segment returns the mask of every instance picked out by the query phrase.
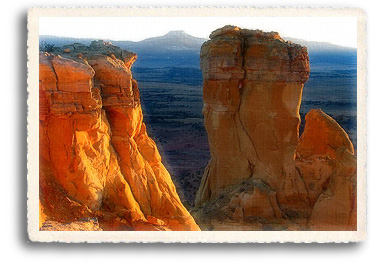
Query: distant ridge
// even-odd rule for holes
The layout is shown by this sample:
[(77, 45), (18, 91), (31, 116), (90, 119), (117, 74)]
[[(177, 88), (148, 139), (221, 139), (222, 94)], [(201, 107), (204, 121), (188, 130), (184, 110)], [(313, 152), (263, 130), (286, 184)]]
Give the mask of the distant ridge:
[[(161, 50), (199, 50), (204, 41), (208, 40), (207, 39), (195, 37), (181, 30), (177, 30), (175, 31), (171, 31), (166, 34), (162, 36), (148, 38), (138, 42), (132, 41), (117, 41), (106, 39), (103, 40), (109, 41), (118, 46), (122, 48), (130, 49), (135, 52), (138, 50), (147, 49), (151, 48)], [(40, 35), (40, 42), (44, 41), (48, 43), (54, 44), (56, 46), (62, 46), (77, 42), (84, 44), (90, 44), (96, 38), (78, 38), (62, 37), (47, 35)]]
[(300, 44), (300, 45), (308, 47), (309, 50), (318, 50), (323, 51), (321, 50), (330, 51), (356, 51), (356, 48), (342, 46), (333, 44), (326, 42), (309, 41), (302, 39), (286, 37), (285, 36), (284, 40), (292, 41), (292, 42)]
[(198, 38), (190, 35), (182, 31), (171, 31), (166, 34), (162, 36), (149, 38), (138, 42), (126, 41), (113, 41), (114, 44), (124, 49), (129, 49), (136, 52), (143, 50), (156, 49), (160, 51), (177, 51), (181, 50), (188, 51), (188, 50), (195, 51), (199, 51), (201, 46), (206, 39), (202, 38)]
[[(109, 41), (123, 49), (129, 50), (138, 54), (138, 59), (134, 67), (150, 68), (171, 67), (176, 67), (199, 68), (199, 59), (200, 47), (207, 39), (192, 36), (181, 30), (171, 31), (162, 36), (148, 38), (138, 42), (130, 41), (116, 41), (105, 39), (105, 41)], [(284, 39), (300, 44), (308, 48), (309, 55), (312, 68), (316, 65), (327, 64), (331, 65), (333, 64), (341, 67), (352, 66), (356, 65), (357, 52), (355, 48), (344, 47), (324, 42), (307, 41), (305, 40), (287, 37), (284, 37)], [(74, 38), (45, 35), (41, 35), (39, 42), (43, 41), (59, 47), (73, 43), (80, 43), (89, 45), (95, 38)]]
[(344, 67), (345, 68), (349, 67), (350, 68), (356, 67), (357, 59), (357, 49), (355, 48), (347, 47), (336, 45), (326, 42), (322, 42), (308, 41), (300, 39), (286, 37), (283, 39), (297, 43), (303, 46), (307, 47), (310, 59), (310, 65), (313, 72), (317, 67), (324, 65), (330, 66), (335, 65), (335, 67), (339, 66), (340, 68)]
[[(109, 41), (119, 46), (125, 46), (134, 47), (137, 49), (143, 46), (149, 46), (154, 44), (158, 45), (165, 44), (161, 49), (168, 49), (168, 47), (176, 47), (179, 49), (200, 49), (200, 47), (204, 41), (209, 39), (195, 37), (186, 33), (182, 30), (174, 30), (176, 31), (171, 31), (166, 34), (162, 36), (148, 38), (141, 41), (116, 41), (108, 39), (104, 39), (105, 41)], [(309, 41), (301, 39), (289, 37), (283, 37), (283, 39), (291, 41), (307, 47), (311, 50), (340, 51), (356, 51), (356, 49), (354, 48), (336, 45), (327, 42), (323, 42)], [(62, 37), (50, 35), (40, 35), (40, 42), (43, 41), (60, 46), (67, 45), (72, 43), (77, 42), (84, 44), (88, 44), (92, 41), (98, 38), (82, 38)], [(141, 46), (139, 47), (135, 47), (135, 45)]]
[(89, 45), (93, 40), (97, 40), (98, 39), (90, 38), (78, 38), (64, 37), (49, 35), (40, 35), (39, 38), (39, 43), (45, 42), (50, 44), (54, 44), (55, 46), (60, 47), (74, 43), (81, 43), (87, 45)]

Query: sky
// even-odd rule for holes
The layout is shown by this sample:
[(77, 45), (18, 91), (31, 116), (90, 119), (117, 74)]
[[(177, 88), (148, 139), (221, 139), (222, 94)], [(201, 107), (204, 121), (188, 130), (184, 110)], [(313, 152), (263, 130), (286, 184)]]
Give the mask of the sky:
[(357, 22), (355, 17), (41, 17), (39, 20), (39, 34), (78, 38), (90, 38), (114, 40), (123, 40), (138, 41), (152, 37), (161, 36), (173, 30), (182, 30), (191, 35), (196, 37), (207, 38), (212, 31), (225, 25), (233, 25), (249, 29), (259, 29), (265, 31), (275, 31), (280, 33), (281, 37), (286, 37), (302, 39), (309, 41), (328, 42), (336, 45), (357, 48)]

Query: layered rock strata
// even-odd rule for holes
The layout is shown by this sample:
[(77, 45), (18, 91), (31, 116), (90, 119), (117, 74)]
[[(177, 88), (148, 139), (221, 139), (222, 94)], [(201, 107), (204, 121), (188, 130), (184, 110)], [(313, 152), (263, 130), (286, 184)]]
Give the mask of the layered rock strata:
[(304, 83), (308, 80), (310, 70), (307, 49), (297, 44), (285, 41), (275, 32), (266, 33), (258, 30), (247, 30), (231, 26), (227, 26), (213, 32), (201, 48), (201, 64), (204, 80), (203, 88), (205, 125), (209, 139), (211, 158), (203, 176), (196, 198), (196, 214), (205, 229), (226, 229), (240, 225), (241, 229), (289, 229), (342, 230), (355, 229), (354, 215), (355, 209), (355, 183), (356, 167), (353, 147), (346, 133), (336, 122), (321, 111), (313, 110), (306, 117), (306, 127), (301, 139), (299, 139), (300, 116), (299, 111)]
[[(42, 230), (76, 229), (111, 230), (200, 230), (194, 220), (182, 204), (168, 172), (163, 165), (156, 144), (147, 134), (142, 114), (137, 83), (132, 77), (131, 67), (137, 56), (105, 42), (95, 41), (89, 46), (77, 44), (54, 50), (54, 54), (40, 52), (40, 211)], [(54, 222), (69, 224), (53, 226)], [(99, 221), (94, 223), (85, 220), (93, 219)]]

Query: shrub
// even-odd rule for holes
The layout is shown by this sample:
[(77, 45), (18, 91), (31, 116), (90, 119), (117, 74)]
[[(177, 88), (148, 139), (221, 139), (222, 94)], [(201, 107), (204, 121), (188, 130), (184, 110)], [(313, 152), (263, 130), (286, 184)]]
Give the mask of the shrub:
[(39, 50), (41, 51), (48, 52), (52, 52), (55, 46), (54, 44), (51, 44), (44, 41), (42, 41), (39, 46)]

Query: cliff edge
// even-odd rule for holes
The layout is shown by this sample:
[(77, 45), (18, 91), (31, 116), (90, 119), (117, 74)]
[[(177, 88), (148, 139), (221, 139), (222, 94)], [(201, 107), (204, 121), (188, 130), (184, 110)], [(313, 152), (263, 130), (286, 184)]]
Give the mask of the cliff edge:
[(40, 222), (41, 230), (200, 230), (194, 220), (182, 204), (169, 174), (163, 165), (157, 147), (152, 139), (148, 136), (143, 119), (137, 82), (132, 78), (131, 67), (136, 59), (136, 54), (122, 50), (104, 41), (93, 41), (91, 45), (73, 44), (60, 49), (55, 49), (53, 54), (41, 52), (39, 59), (40, 81)]

